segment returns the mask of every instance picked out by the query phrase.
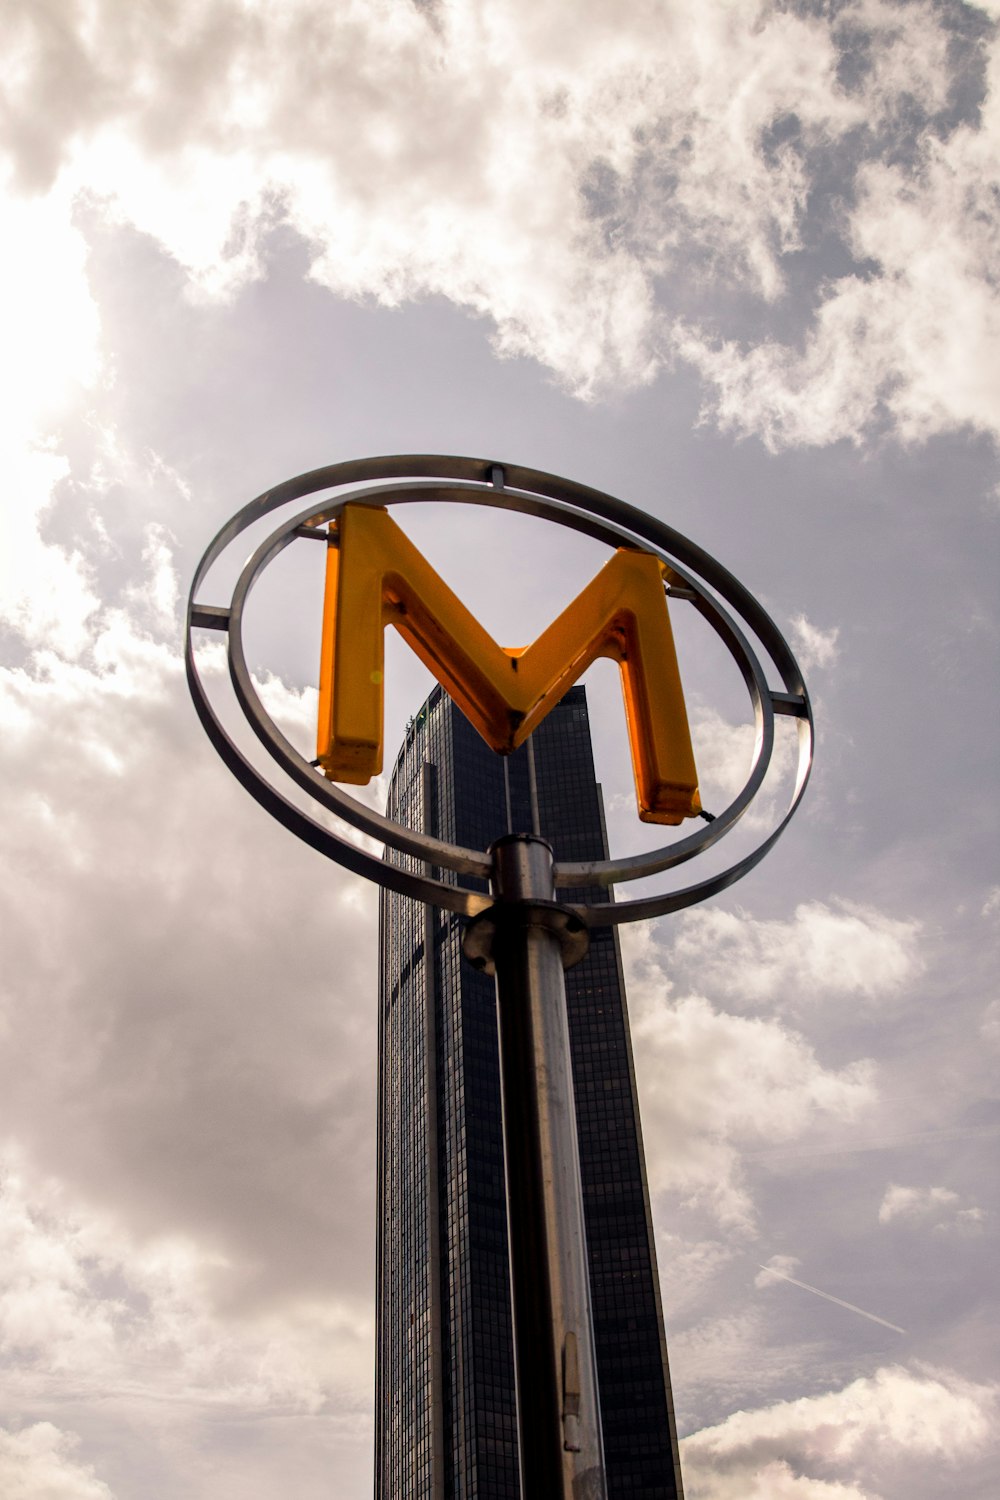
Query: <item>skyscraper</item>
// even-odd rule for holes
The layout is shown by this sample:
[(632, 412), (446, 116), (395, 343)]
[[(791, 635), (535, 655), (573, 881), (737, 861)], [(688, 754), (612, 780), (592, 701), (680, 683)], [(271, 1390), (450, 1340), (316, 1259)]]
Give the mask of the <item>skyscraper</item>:
[[(519, 1488), (495, 986), (461, 959), (461, 917), (416, 904), (382, 889), (380, 912), (376, 1500), (517, 1500)], [(589, 955), (565, 975), (609, 1500), (677, 1500), (682, 1491), (617, 933), (609, 927), (592, 931)], [(496, 756), (437, 686), (408, 730), (390, 781), (388, 816), (454, 843), (483, 849), (505, 832), (539, 830), (553, 845), (557, 859), (574, 861), (606, 857), (602, 801), (594, 772), (585, 689), (578, 686), (545, 718), (525, 747), (506, 759)], [(605, 892), (564, 892), (566, 901), (608, 899)]]

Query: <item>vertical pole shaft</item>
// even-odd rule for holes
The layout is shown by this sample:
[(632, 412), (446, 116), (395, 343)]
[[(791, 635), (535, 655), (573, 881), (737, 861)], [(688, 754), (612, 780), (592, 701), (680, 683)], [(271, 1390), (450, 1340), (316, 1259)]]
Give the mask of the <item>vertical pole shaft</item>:
[(605, 1500), (606, 1490), (561, 944), (536, 902), (553, 902), (552, 851), (538, 836), (513, 835), (493, 846), (495, 893), (499, 910), (492, 951), (496, 973), (510, 1249), (522, 1500)]
[[(424, 1077), (426, 1156), (426, 1225), (429, 1322), (429, 1350), (431, 1405), (431, 1463), (430, 1500), (443, 1500), (445, 1488), (441, 1283), (439, 1166), (438, 1130), (437, 1017), (438, 966), (435, 942), (435, 909), (427, 903), (424, 907)], [(434, 787), (432, 766), (426, 761), (421, 766), (421, 797), (423, 830), (428, 836), (434, 833)], [(425, 865), (425, 874), (432, 874), (431, 868)]]

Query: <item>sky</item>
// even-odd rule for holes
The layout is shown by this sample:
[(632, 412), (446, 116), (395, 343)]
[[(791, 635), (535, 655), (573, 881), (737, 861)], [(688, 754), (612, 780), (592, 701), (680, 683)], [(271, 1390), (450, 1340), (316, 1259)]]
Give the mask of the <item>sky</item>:
[[(361, 1500), (372, 1472), (376, 895), (268, 820), (218, 762), (194, 717), (180, 671), (181, 603), (200, 553), (224, 519), (269, 485), (322, 464), (384, 452), (464, 453), (563, 473), (649, 510), (709, 550), (758, 596), (797, 649), (816, 704), (817, 767), (802, 810), (763, 865), (720, 899), (623, 934), (636, 1063), (688, 1500), (986, 1500), (1000, 1492), (996, 1344), (1000, 876), (996, 867), (1000, 377), (1000, 9), (995, 0), (616, 0), (197, 0), (5, 0), (0, 94), (0, 448), (4, 477), (0, 563), (0, 924), (0, 1493), (21, 1500)], [(523, 645), (593, 574), (596, 554), (523, 522), (415, 514), (410, 534), (501, 641)], [(279, 722), (306, 745), (315, 715), (319, 581), (307, 556), (263, 587), (248, 639), (263, 695)], [(706, 807), (719, 806), (747, 764), (747, 712), (722, 663), (674, 611)], [(613, 848), (639, 847), (613, 667), (588, 678)], [(400, 644), (387, 665), (387, 761), (430, 681)]]

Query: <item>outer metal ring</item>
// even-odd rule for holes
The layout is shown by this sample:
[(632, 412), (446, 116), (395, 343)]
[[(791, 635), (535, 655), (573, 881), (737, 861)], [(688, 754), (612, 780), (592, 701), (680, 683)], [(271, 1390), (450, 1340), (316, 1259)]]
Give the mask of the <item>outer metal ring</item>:
[[(473, 915), (492, 904), (487, 894), (380, 859), (307, 815), (273, 787), (247, 759), (224, 730), (198, 673), (192, 631), (203, 626), (227, 631), (230, 675), (235, 695), (255, 734), (289, 778), (329, 811), (362, 833), (413, 859), (481, 881), (491, 874), (489, 853), (454, 846), (387, 820), (329, 782), (298, 753), (267, 716), (254, 686), (242, 647), (242, 622), (248, 596), (264, 568), (295, 539), (319, 523), (335, 518), (346, 503), (388, 505), (423, 501), (472, 503), (511, 509), (569, 526), (611, 546), (634, 545), (661, 557), (733, 657), (747, 685), (756, 724), (756, 741), (748, 780), (736, 798), (713, 822), (689, 837), (644, 854), (611, 860), (556, 865), (556, 885), (578, 889), (648, 877), (688, 860), (717, 842), (743, 815), (765, 778), (773, 751), (775, 711), (797, 718), (799, 741), (798, 775), (790, 806), (777, 827), (757, 848), (720, 874), (679, 891), (575, 908), (591, 926), (633, 920), (674, 911), (721, 891), (752, 869), (777, 840), (801, 799), (811, 768), (813, 732), (810, 704), (797, 664), (773, 622), (737, 580), (703, 551), (666, 525), (610, 496), (544, 473), (467, 458), (405, 456), (362, 460), (310, 472), (256, 498), (221, 529), (198, 566), (189, 594), (185, 658), (188, 681), (198, 715), (220, 756), (256, 800), (308, 844), (355, 872), (410, 897)], [(295, 499), (319, 491), (335, 491), (280, 526), (255, 552), (243, 568), (227, 608), (195, 602), (208, 569), (246, 528)], [(754, 651), (722, 600), (754, 632), (782, 681), (783, 691), (773, 692)]]

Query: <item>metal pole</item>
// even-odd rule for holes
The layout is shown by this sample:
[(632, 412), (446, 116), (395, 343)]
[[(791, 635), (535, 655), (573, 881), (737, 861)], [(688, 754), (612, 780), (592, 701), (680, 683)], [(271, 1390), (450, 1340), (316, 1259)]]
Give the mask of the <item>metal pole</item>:
[(586, 952), (586, 931), (577, 916), (554, 903), (553, 852), (545, 840), (533, 835), (511, 835), (492, 845), (496, 904), (466, 931), (465, 950), (473, 964), (496, 973), (522, 1500), (607, 1500), (563, 969)]

